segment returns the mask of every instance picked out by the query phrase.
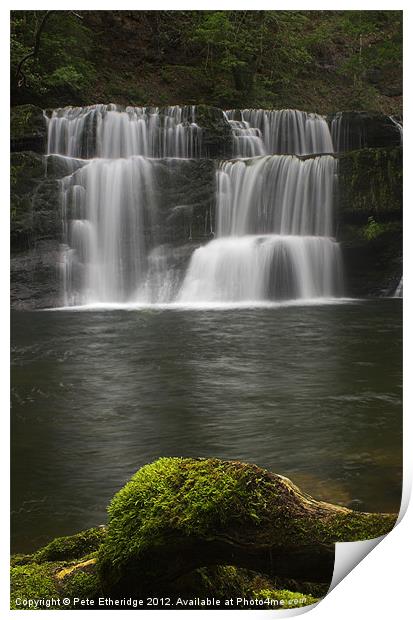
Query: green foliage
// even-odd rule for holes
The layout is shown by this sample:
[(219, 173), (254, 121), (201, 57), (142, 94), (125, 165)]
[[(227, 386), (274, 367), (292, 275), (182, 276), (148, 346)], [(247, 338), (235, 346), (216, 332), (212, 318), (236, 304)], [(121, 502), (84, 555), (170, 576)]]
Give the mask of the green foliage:
[(389, 85), (400, 91), (402, 59), (402, 11), (146, 11), (80, 11), (77, 16), (70, 11), (52, 11), (48, 17), (40, 39), (39, 54), (23, 64), (27, 86), (17, 86), (16, 71), (19, 61), (33, 49), (35, 34), (46, 11), (13, 11), (11, 21), (12, 98), (17, 103), (31, 101), (50, 107), (56, 102), (69, 103), (76, 102), (89, 103), (114, 99), (126, 104), (208, 103), (221, 107), (298, 107), (322, 112), (337, 109), (398, 107), (391, 112), (399, 112), (400, 102), (388, 102), (386, 98)]
[[(86, 88), (95, 77), (96, 71), (92, 62), (88, 59), (91, 54), (91, 38), (89, 29), (84, 25), (80, 19), (69, 11), (52, 11), (48, 14), (39, 38), (39, 47), (37, 55), (30, 58), (22, 65), (22, 74), (17, 77), (17, 72), (20, 61), (27, 55), (34, 50), (37, 31), (45, 15), (46, 11), (13, 11), (11, 15), (11, 77), (12, 95), (17, 96), (22, 89), (34, 100), (49, 94), (59, 92), (63, 87), (67, 93), (75, 94), (81, 92)], [(19, 83), (24, 80), (24, 84)]]
[(80, 91), (88, 84), (88, 76), (81, 73), (72, 65), (65, 65), (67, 66), (60, 67), (54, 70), (52, 74), (46, 79), (46, 84), (49, 86), (58, 88), (67, 86), (74, 91)]
[(369, 216), (367, 225), (364, 228), (362, 233), (365, 239), (369, 241), (374, 239), (384, 232), (386, 229), (385, 225), (376, 221), (373, 216)]

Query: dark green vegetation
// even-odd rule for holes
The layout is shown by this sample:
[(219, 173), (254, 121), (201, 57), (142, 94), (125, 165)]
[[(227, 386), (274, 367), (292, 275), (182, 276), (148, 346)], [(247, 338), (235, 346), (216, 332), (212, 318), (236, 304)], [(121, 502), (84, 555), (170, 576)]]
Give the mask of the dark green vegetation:
[(389, 532), (395, 523), (396, 515), (355, 512), (345, 508), (318, 501), (303, 493), (286, 478), (271, 473), (254, 465), (215, 459), (163, 458), (140, 469), (125, 487), (116, 494), (109, 507), (109, 523), (107, 528), (96, 528), (71, 536), (56, 539), (32, 555), (17, 555), (12, 558), (12, 607), (21, 607), (16, 599), (66, 596), (96, 598), (105, 595), (211, 596), (226, 598), (233, 596), (284, 601), (285, 606), (299, 606), (312, 603), (327, 591), (334, 564), (334, 542), (373, 538)]
[(402, 74), (402, 11), (79, 11), (13, 11), (11, 28), (12, 35), (11, 64), (12, 100), (15, 105), (30, 102), (44, 107), (114, 101), (133, 105), (185, 103), (205, 103), (223, 108), (236, 107), (298, 108), (326, 113), (342, 109), (367, 109), (396, 114), (401, 114)]
[(402, 147), (389, 148), (363, 149), (349, 152), (341, 156), (339, 162), (339, 206), (338, 210), (339, 222), (338, 238), (341, 242), (346, 268), (350, 294), (356, 296), (385, 294), (396, 288), (402, 272)]

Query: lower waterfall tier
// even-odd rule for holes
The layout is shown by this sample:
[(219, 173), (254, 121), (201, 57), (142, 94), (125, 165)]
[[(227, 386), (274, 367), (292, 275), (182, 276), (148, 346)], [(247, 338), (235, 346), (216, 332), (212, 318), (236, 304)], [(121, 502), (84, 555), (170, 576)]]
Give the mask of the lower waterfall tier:
[(329, 238), (324, 237), (265, 235), (239, 237), (226, 237), (217, 239), (197, 249), (193, 255), (178, 298), (179, 302), (230, 302), (299, 299), (308, 299), (339, 296), (343, 293), (341, 256), (339, 244)]

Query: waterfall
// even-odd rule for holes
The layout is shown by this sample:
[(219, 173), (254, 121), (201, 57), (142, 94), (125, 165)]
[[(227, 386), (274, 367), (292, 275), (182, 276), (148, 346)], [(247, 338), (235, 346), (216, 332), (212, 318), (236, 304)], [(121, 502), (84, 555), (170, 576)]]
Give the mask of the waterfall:
[[(216, 238), (199, 247), (192, 245), (191, 219), (195, 204), (170, 202), (172, 188), (189, 177), (193, 168), (181, 168), (202, 157), (202, 127), (196, 125), (196, 106), (156, 108), (119, 107), (112, 104), (54, 110), (48, 120), (48, 156), (66, 164), (67, 175), (61, 179), (62, 249), (60, 262), (64, 305), (103, 304), (237, 303), (332, 298), (343, 294), (340, 247), (334, 238), (334, 211), (333, 202), (336, 162), (330, 154), (333, 143), (324, 117), (294, 110), (248, 110), (227, 112), (226, 118), (232, 128), (237, 159), (216, 161), (215, 188), (215, 217), (208, 206), (202, 217), (206, 239), (212, 232)], [(175, 217), (185, 218), (188, 237), (172, 244), (165, 229)], [(195, 200), (210, 201), (204, 185), (197, 190)]]
[(219, 236), (264, 233), (333, 236), (332, 211), (333, 186), (335, 171), (335, 161), (333, 157), (326, 156), (303, 160), (293, 156), (268, 156), (247, 160), (223, 162), (218, 169), (217, 231)]
[(84, 108), (68, 107), (54, 110), (48, 121), (48, 154), (62, 154), (70, 157), (85, 158), (97, 157), (116, 158), (140, 155), (147, 157), (177, 157), (181, 158), (200, 157), (202, 150), (202, 131), (195, 121), (195, 106), (172, 106), (164, 108), (136, 107), (123, 107), (112, 104), (106, 105), (100, 104)]
[(394, 292), (394, 293), (393, 297), (398, 298), (402, 298), (403, 296), (403, 277), (401, 277), (399, 282)]
[(268, 154), (259, 128), (251, 128), (249, 123), (245, 121), (240, 121), (234, 120), (229, 117), (230, 113), (226, 113), (227, 118), (232, 130), (233, 136), (233, 145), (234, 155), (238, 157), (253, 157)]
[(308, 236), (282, 235), (247, 235), (239, 237), (225, 237), (217, 239), (198, 249), (194, 254), (179, 297), (180, 302), (231, 302), (319, 298), (338, 296), (341, 292), (341, 256), (338, 244), (328, 238)]
[(389, 116), (389, 117), (392, 122), (397, 128), (399, 132), (400, 138), (400, 144), (402, 147), (403, 143), (403, 121), (393, 116)]
[[(234, 110), (227, 110), (226, 115), (233, 127), (234, 139), (234, 156), (239, 157), (246, 157), (267, 154), (289, 154), (304, 155), (333, 153), (334, 151), (330, 130), (326, 119), (321, 115), (294, 110), (279, 110), (245, 109), (240, 111)], [(241, 119), (237, 121), (236, 117), (241, 115)]]
[(100, 302), (127, 301), (135, 294), (145, 275), (147, 263), (147, 240), (144, 233), (145, 225), (153, 222), (156, 217), (156, 204), (153, 197), (153, 163), (148, 158), (132, 157), (127, 159), (107, 160), (93, 159), (61, 182), (64, 234), (62, 259), (65, 305)]
[(332, 204), (335, 164), (334, 157), (325, 156), (304, 160), (291, 156), (268, 156), (249, 159), (221, 162), (217, 174), (217, 239), (200, 248), (194, 253), (179, 296), (181, 302), (195, 301), (203, 302), (254, 301), (334, 297), (342, 294), (342, 269), (340, 248), (333, 238)]

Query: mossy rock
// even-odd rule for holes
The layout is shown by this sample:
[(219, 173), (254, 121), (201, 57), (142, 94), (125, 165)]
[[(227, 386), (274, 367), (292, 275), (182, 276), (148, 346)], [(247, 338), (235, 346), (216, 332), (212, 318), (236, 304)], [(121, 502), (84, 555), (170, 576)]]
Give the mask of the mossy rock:
[[(33, 604), (25, 601), (40, 599), (56, 599), (66, 597), (70, 598), (70, 603), (64, 606), (65, 609), (75, 609), (74, 598), (93, 598), (101, 594), (100, 584), (96, 569), (96, 553), (105, 537), (105, 527), (98, 527), (89, 529), (70, 536), (56, 538), (47, 545), (32, 554), (18, 554), (11, 557), (11, 609), (36, 609)], [(49, 609), (62, 609), (58, 603), (50, 605)]]
[(213, 459), (162, 458), (138, 471), (126, 486), (115, 495), (109, 507), (109, 521), (107, 537), (100, 549), (98, 567), (104, 592), (126, 594), (146, 592), (152, 588), (163, 593), (170, 583), (197, 568), (210, 565), (231, 564), (278, 577), (327, 582), (331, 577), (334, 564), (334, 542), (353, 541), (377, 537), (391, 531), (397, 516), (363, 513), (318, 501), (303, 493), (289, 480), (253, 465), (238, 462)]
[(47, 130), (46, 121), (42, 109), (31, 104), (24, 104), (26, 105), (15, 106), (11, 108), (11, 123), (10, 127), (11, 143), (11, 151), (17, 151), (28, 150), (43, 153), (45, 149)]
[(359, 222), (366, 223), (369, 216), (385, 218), (401, 219), (402, 204), (403, 171), (402, 150), (400, 146), (393, 148), (371, 148), (352, 151), (340, 156), (339, 161), (339, 220), (347, 222)]
[[(11, 609), (35, 609), (33, 602), (38, 599), (57, 599), (60, 594), (54, 576), (56, 565), (48, 563), (43, 564), (33, 563), (15, 566), (11, 568)], [(51, 607), (57, 610), (58, 605)]]
[[(23, 565), (11, 566), (11, 578), (10, 605), (11, 609), (71, 609), (84, 608), (78, 603), (78, 599), (89, 599), (93, 600), (102, 595), (99, 579), (96, 570), (96, 559), (91, 559), (75, 563), (63, 562), (33, 562)], [(62, 598), (69, 599), (66, 603), (62, 604)]]
[[(17, 554), (11, 557), (11, 609), (45, 609), (44, 603), (39, 602), (37, 607), (31, 601), (54, 600), (47, 609), (61, 609), (63, 605), (56, 602), (65, 598), (70, 600), (63, 609), (84, 609), (78, 599), (94, 600), (94, 604), (89, 603), (88, 608), (98, 608), (97, 599), (103, 596), (96, 560), (98, 550), (105, 537), (105, 529), (101, 527), (87, 530), (71, 536), (57, 538), (33, 554)], [(233, 566), (211, 566), (194, 570), (171, 584), (168, 593), (175, 601), (179, 597), (207, 599), (219, 599), (224, 607), (225, 599), (242, 599), (233, 606), (239, 609), (252, 609), (258, 607), (280, 608), (284, 606), (295, 607), (312, 604), (327, 592), (329, 584), (310, 584), (287, 581), (280, 582), (257, 573)], [(209, 605), (199, 604), (191, 608), (204, 609)], [(121, 609), (129, 609), (126, 603)], [(301, 587), (300, 593), (296, 588)]]
[(104, 527), (92, 528), (70, 536), (60, 537), (55, 539), (31, 556), (35, 562), (41, 562), (63, 560), (70, 560), (82, 558), (93, 552), (97, 551), (104, 540), (106, 536), (106, 530)]

